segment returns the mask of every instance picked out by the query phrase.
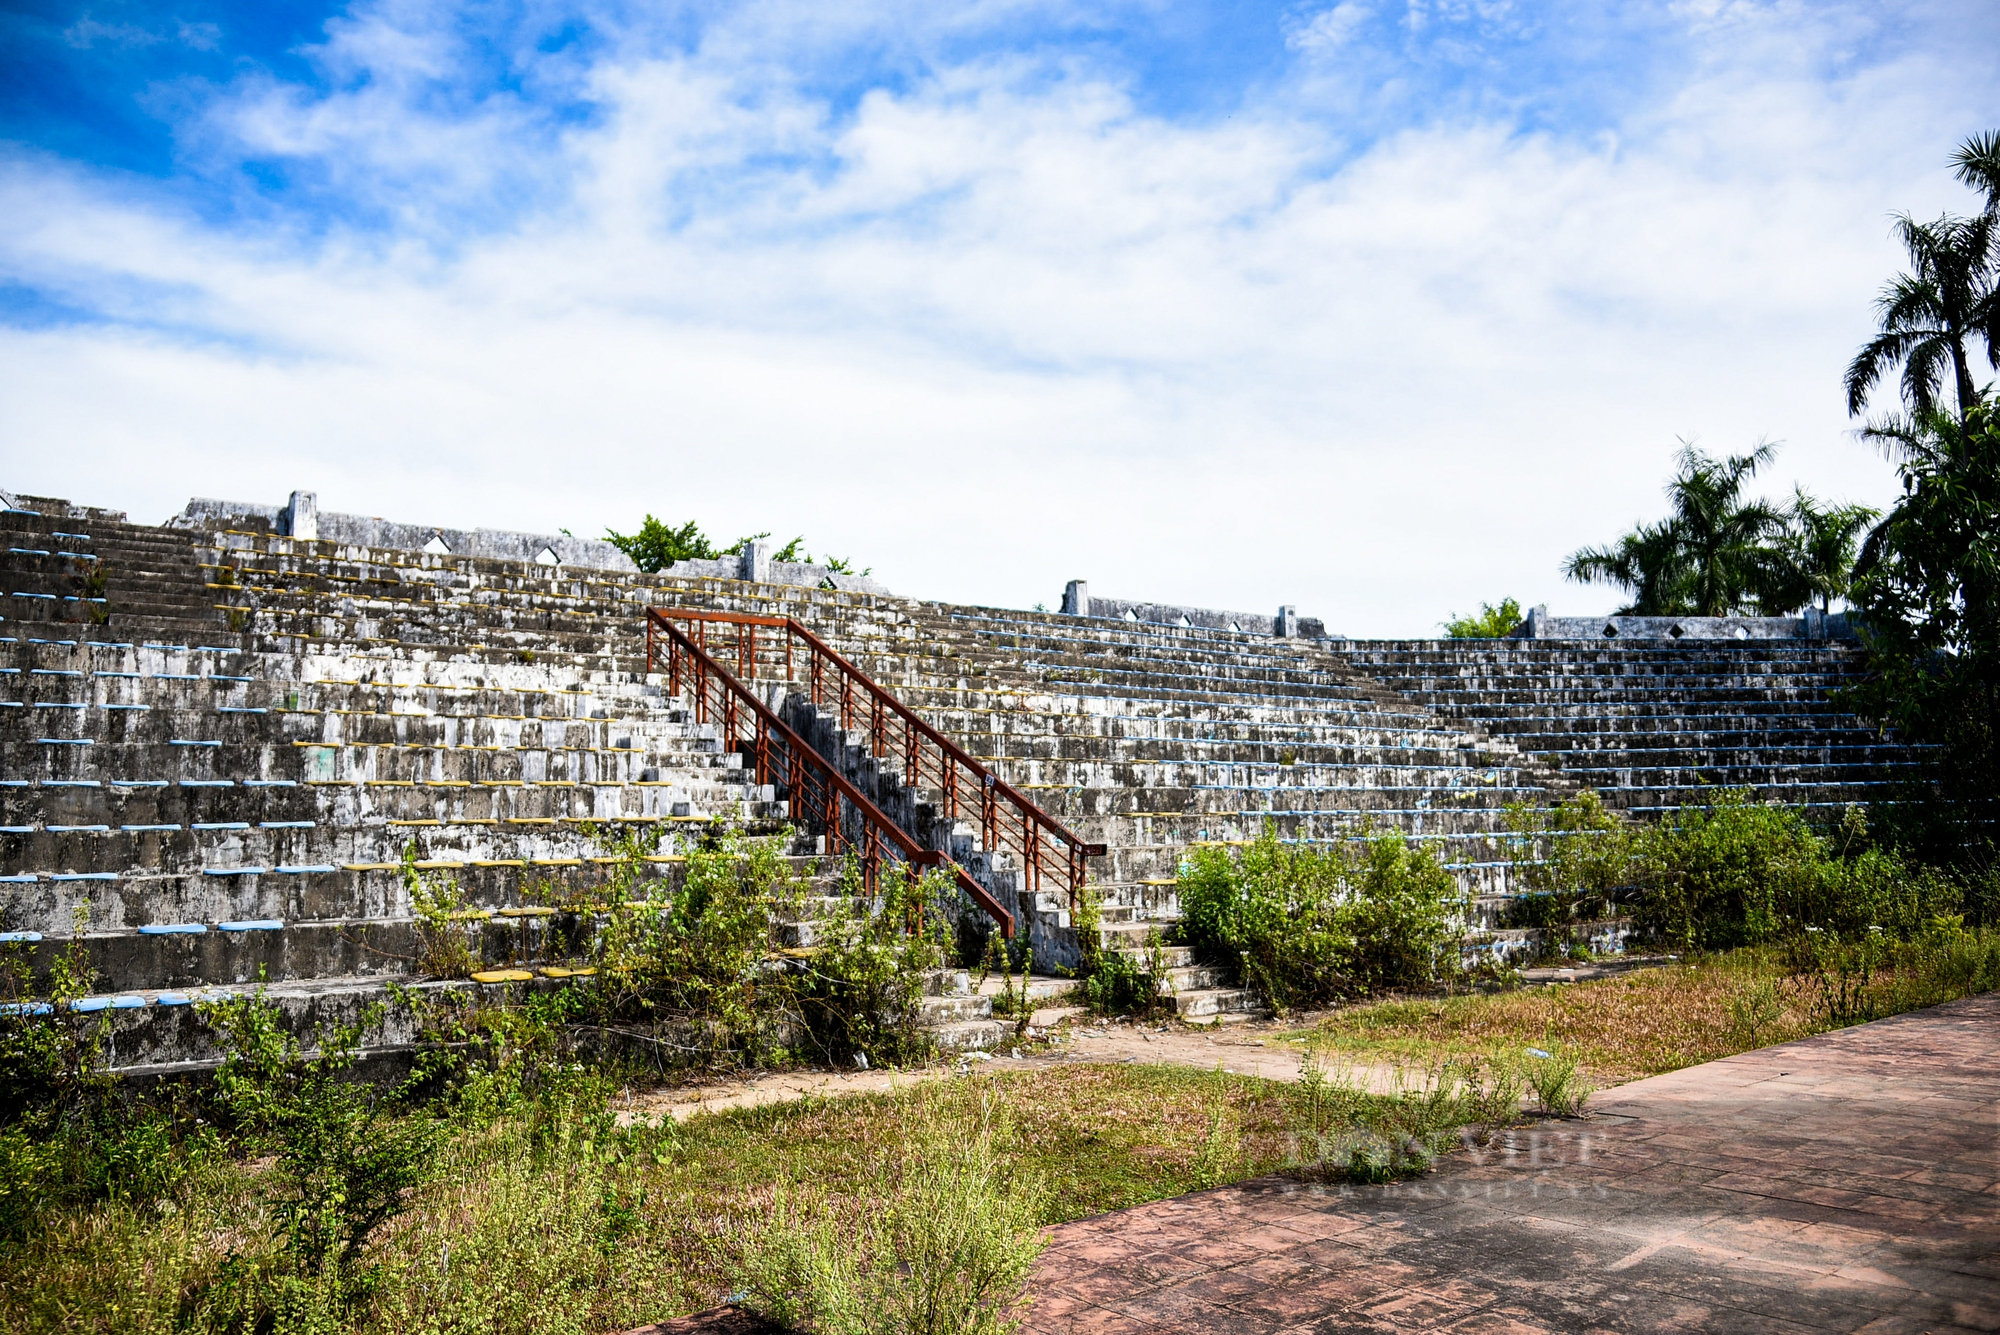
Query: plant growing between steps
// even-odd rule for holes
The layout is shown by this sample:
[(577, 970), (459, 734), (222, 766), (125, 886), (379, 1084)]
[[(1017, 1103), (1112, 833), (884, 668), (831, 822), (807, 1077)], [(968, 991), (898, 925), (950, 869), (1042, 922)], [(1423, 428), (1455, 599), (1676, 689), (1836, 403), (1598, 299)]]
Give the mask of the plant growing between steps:
[(109, 620), (108, 588), (111, 570), (105, 562), (97, 561), (78, 580), (78, 595), (85, 601), (82, 605), (90, 621), (95, 624), (107, 624)]
[(1084, 983), (1083, 998), (1093, 1011), (1104, 1016), (1129, 1015), (1147, 1018), (1172, 1012), (1173, 1004), (1167, 986), (1168, 972), (1155, 934), (1140, 953), (1105, 949), (1102, 942), (1102, 916), (1095, 887), (1085, 886), (1073, 917), (1081, 953), (1079, 973)]
[(443, 871), (419, 868), (415, 838), (406, 842), (399, 871), (416, 919), (419, 948), (418, 970), (427, 978), (456, 979), (469, 976), (479, 966), (471, 945), (471, 933), (476, 930), (466, 913), (464, 892), (455, 875)]
[(1029, 987), (1032, 971), (1033, 955), (1032, 946), (1023, 946), (1019, 988), (1015, 988), (1011, 955), (998, 933), (989, 933), (987, 953), (983, 959), (979, 981), (982, 988), (994, 969), (998, 969), (1002, 979), (1002, 991), (992, 1001), (992, 1013), (999, 1016), (1022, 1017), (1023, 1021), (1034, 1010)]

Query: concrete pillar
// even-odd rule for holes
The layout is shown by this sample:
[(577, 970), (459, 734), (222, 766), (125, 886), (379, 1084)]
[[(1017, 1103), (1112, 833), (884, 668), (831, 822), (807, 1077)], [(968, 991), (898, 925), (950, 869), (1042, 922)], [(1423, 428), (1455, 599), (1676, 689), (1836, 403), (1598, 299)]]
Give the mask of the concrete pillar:
[(290, 536), (300, 539), (316, 540), (318, 536), (316, 494), (308, 491), (294, 491), (290, 496), (287, 509), (287, 531)]
[(1284, 605), (1279, 608), (1274, 624), (1274, 635), (1283, 638), (1296, 638), (1300, 633), (1294, 605)]
[(1537, 605), (1530, 610), (1526, 619), (1525, 637), (1531, 639), (1548, 638), (1548, 614), (1546, 605)]
[(767, 583), (772, 579), (772, 556), (775, 549), (773, 543), (766, 539), (749, 543), (740, 555), (738, 577), (743, 580)]
[(1067, 615), (1086, 616), (1090, 615), (1090, 600), (1087, 580), (1072, 580), (1067, 583), (1062, 601), (1061, 612)]

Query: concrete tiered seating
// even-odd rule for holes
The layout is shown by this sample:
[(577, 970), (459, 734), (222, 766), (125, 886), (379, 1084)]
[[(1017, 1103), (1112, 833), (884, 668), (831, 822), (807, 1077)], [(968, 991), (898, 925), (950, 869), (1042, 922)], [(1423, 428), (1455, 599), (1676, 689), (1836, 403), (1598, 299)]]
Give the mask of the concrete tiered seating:
[[(661, 604), (791, 615), (810, 624), (869, 674), (1088, 838), (1111, 846), (1092, 874), (1105, 890), (1107, 942), (1130, 948), (1170, 925), (1177, 912), (1172, 887), (1186, 846), (1200, 840), (1247, 840), (1272, 821), (1284, 838), (1329, 841), (1355, 838), (1371, 827), (1443, 842), (1448, 862), (1478, 890), (1501, 893), (1509, 856), (1500, 835), (1506, 802), (1545, 795), (1552, 775), (1501, 744), (1397, 699), (1315, 645), (1228, 632), (1152, 626), (707, 579), (553, 570), (235, 533), (216, 535), (201, 554), (216, 596), (244, 623), (296, 645), (390, 646), (407, 653), (449, 644), (492, 660), (562, 654), (582, 663), (632, 666), (640, 653), (641, 608)], [(1183, 961), (1180, 997), (1190, 1012), (1244, 1002)], [(766, 652), (760, 670), (775, 673), (779, 660)]]
[[(0, 801), (0, 928), (43, 970), (72, 943), (80, 916), (92, 971), (117, 993), (87, 1002), (119, 1009), (115, 1059), (128, 1070), (156, 1070), (213, 1059), (204, 1032), (178, 1015), (189, 998), (260, 981), (301, 1017), (351, 1016), (413, 973), (421, 948), (402, 859), (457, 881), (480, 955), (491, 962), (559, 965), (586, 925), (561, 907), (583, 903), (613, 857), (598, 834), (638, 826), (661, 834), (647, 867), (669, 891), (681, 861), (680, 830), (722, 814), (780, 829), (787, 810), (715, 738), (638, 671), (589, 669), (568, 654), (543, 663), (373, 651), (267, 648), (257, 635), (231, 632), (189, 560), (156, 562), (154, 535), (95, 513), (89, 538), (63, 502), (39, 501), (44, 513), (0, 516), (11, 541), (8, 618), (0, 627)], [(934, 980), (928, 1010), (947, 1042), (989, 1042), (1000, 1030), (961, 974)], [(61, 531), (72, 561), (120, 572), (105, 604), (62, 601), (73, 570), (46, 555)], [(138, 626), (161, 639), (126, 638)]]
[[(1613, 803), (1643, 814), (1686, 802), (1702, 783), (1751, 783), (1781, 799), (1820, 804), (1868, 797), (1903, 760), (1828, 702), (1855, 655), (1832, 645), (1314, 642), (718, 579), (574, 569), (299, 540), (264, 531), (165, 532), (50, 503), (48, 516), (10, 516), (9, 590), (49, 596), (7, 600), (18, 702), (1, 722), (8, 788), (8, 867), (36, 873), (7, 920), (54, 933), (69, 902), (87, 896), (103, 932), (238, 913), (284, 922), (278, 941), (306, 941), (310, 923), (408, 924), (396, 859), (413, 836), (425, 861), (454, 864), (476, 903), (502, 908), (524, 875), (586, 875), (593, 855), (580, 820), (678, 822), (732, 809), (776, 820), (783, 813), (644, 671), (643, 608), (662, 605), (794, 616), (1081, 835), (1110, 849), (1091, 869), (1105, 897), (1105, 944), (1134, 950), (1176, 919), (1175, 878), (1189, 844), (1250, 839), (1271, 822), (1284, 838), (1330, 843), (1390, 829), (1434, 844), (1490, 913), (1503, 902), (1514, 849), (1504, 808), (1598, 786)], [(1250, 997), (1174, 952), (1180, 1003), (1189, 1016), (1247, 1014)], [(392, 972), (372, 943), (327, 950), (325, 969)], [(767, 644), (755, 675), (774, 702), (787, 694), (781, 656)], [(939, 1004), (956, 1022), (991, 1025), (962, 996)], [(21, 626), (39, 620), (76, 645), (32, 644)], [(75, 868), (110, 871), (118, 881), (53, 881)], [(163, 787), (116, 786), (104, 778), (157, 780)], [(102, 788), (61, 787), (89, 771)]]
[(1416, 704), (1503, 738), (1633, 814), (1657, 814), (1705, 800), (1705, 791), (1721, 786), (1751, 788), (1762, 798), (1815, 810), (1881, 798), (1913, 761), (1909, 752), (1840, 706), (1835, 694), (1865, 671), (1863, 654), (1855, 644), (1823, 641), (1651, 641), (1627, 642), (1505, 641), (1345, 642), (1342, 651), (1350, 663)]

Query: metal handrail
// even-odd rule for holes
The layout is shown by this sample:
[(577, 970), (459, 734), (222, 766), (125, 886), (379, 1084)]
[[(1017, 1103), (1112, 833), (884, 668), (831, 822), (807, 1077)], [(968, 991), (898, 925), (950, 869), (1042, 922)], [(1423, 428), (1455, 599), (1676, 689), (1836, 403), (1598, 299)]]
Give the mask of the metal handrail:
[[(805, 814), (823, 825), (829, 855), (857, 854), (865, 889), (874, 894), (884, 861), (899, 860), (913, 867), (949, 866), (960, 889), (998, 923), (1004, 938), (1013, 937), (1016, 918), (961, 866), (943, 852), (922, 847), (849, 780), (824, 759), (743, 683), (715, 660), (701, 643), (648, 609), (647, 667), (653, 672), (658, 651), (656, 631), (664, 632), (669, 646), (668, 665), (672, 693), (678, 696), (684, 675), (692, 690), (696, 723), (717, 722), (725, 745), (743, 747), (753, 758), (757, 783), (784, 789), (793, 817)], [(849, 815), (859, 826), (858, 836), (849, 832)], [(769, 624), (776, 619), (765, 618), (754, 624)]]
[(916, 714), (808, 628), (791, 618), (664, 607), (648, 608), (649, 664), (652, 660), (652, 627), (678, 620), (692, 621), (705, 645), (708, 624), (733, 624), (742, 628), (737, 637), (738, 664), (746, 676), (755, 676), (757, 628), (784, 628), (785, 678), (793, 679), (793, 639), (801, 640), (808, 656), (808, 681), (813, 705), (824, 707), (837, 692), (842, 729), (854, 730), (858, 715), (865, 714), (870, 753), (880, 759), (901, 759), (906, 784), (915, 789), (933, 782), (948, 821), (976, 809), (986, 849), (1016, 854), (1028, 893), (1037, 894), (1048, 884), (1063, 893), (1072, 911), (1079, 909), (1088, 880), (1087, 858), (1106, 854), (1105, 845), (1086, 842)]

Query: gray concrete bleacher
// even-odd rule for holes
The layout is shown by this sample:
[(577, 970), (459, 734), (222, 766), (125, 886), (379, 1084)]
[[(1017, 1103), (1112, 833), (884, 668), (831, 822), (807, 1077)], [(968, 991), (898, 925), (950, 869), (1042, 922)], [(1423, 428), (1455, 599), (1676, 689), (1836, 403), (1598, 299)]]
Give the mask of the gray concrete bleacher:
[[(760, 788), (644, 664), (643, 608), (664, 605), (796, 616), (938, 728), (1108, 853), (1093, 862), (1107, 946), (1134, 950), (1174, 922), (1179, 864), (1193, 843), (1246, 841), (1271, 824), (1283, 838), (1330, 844), (1391, 830), (1431, 843), (1491, 914), (1505, 898), (1515, 847), (1505, 808), (1595, 786), (1635, 813), (1674, 806), (1703, 782), (1750, 782), (1785, 799), (1829, 803), (1867, 794), (1897, 760), (1826, 704), (1853, 657), (1838, 649), (1744, 645), (1372, 644), (1274, 636), (1232, 621), (1180, 625), (929, 603), (860, 590), (741, 580), (702, 570), (645, 573), (336, 542), (260, 527), (147, 529), (112, 513), (29, 499), (1, 520), (9, 544), (0, 655), (0, 893), (6, 929), (58, 949), (81, 903), (105, 984), (157, 1011), (157, 997), (266, 978), (303, 1013), (360, 999), (411, 970), (417, 942), (399, 859), (413, 841), (421, 866), (461, 884), (489, 961), (560, 963), (568, 923), (546, 900), (583, 893), (607, 855), (588, 831), (616, 821), (658, 829), (661, 893), (670, 892), (682, 827), (733, 811), (774, 825), (788, 815), (780, 794)], [(1170, 950), (1179, 1006), (1191, 1019), (1244, 1015), (1255, 1003), (1226, 978)], [(938, 983), (934, 1016), (951, 1042), (989, 1042), (999, 1030), (958, 977)], [(183, 1026), (148, 1019), (164, 1036), (138, 1047), (158, 1061), (196, 1059)], [(774, 701), (788, 693), (780, 654), (766, 646), (755, 684)], [(1022, 905), (1066, 924), (1066, 904)]]
[(1821, 811), (1884, 797), (1914, 762), (1910, 751), (1841, 705), (1838, 693), (1866, 670), (1859, 645), (1838, 640), (1697, 638), (1651, 639), (1343, 642), (1337, 647), (1349, 663), (1413, 703), (1506, 740), (1618, 807), (1639, 815), (1656, 815), (1701, 802), (1714, 787), (1748, 787), (1765, 799)]

